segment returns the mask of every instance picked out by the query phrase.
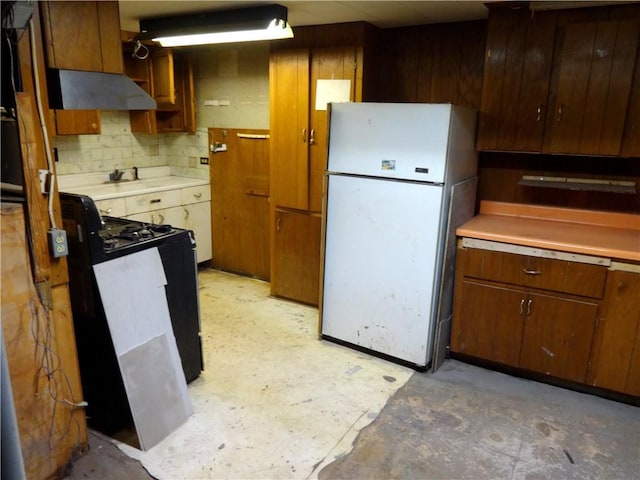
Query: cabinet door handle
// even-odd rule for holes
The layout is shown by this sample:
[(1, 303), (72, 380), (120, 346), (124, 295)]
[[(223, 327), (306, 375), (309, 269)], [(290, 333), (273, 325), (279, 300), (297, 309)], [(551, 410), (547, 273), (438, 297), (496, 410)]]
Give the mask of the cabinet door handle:
[(302, 139), (303, 143), (306, 143), (307, 137), (307, 129), (305, 128), (303, 129), (302, 130)]
[(309, 144), (315, 144), (315, 130), (313, 129), (311, 129), (310, 134)]
[(279, 217), (276, 222), (276, 230), (280, 232), (281, 220)]
[(184, 208), (184, 212), (185, 214), (184, 216), (185, 220), (189, 218), (190, 214), (190, 212), (188, 208)]
[(540, 104), (537, 109), (537, 114), (536, 121), (539, 122), (541, 121), (542, 115), (542, 110), (543, 106), (544, 105)]
[(526, 316), (530, 316), (531, 313), (532, 301), (530, 298), (527, 303), (527, 307)]
[(523, 316), (524, 314), (524, 307), (525, 301), (523, 298), (520, 303), (520, 316)]
[(562, 119), (563, 115), (563, 104), (561, 104), (558, 109), (557, 116), (557, 120), (559, 123)]
[(540, 271), (536, 270), (531, 270), (524, 268), (522, 269), (523, 273), (524, 273), (528, 275), (540, 275), (541, 273)]

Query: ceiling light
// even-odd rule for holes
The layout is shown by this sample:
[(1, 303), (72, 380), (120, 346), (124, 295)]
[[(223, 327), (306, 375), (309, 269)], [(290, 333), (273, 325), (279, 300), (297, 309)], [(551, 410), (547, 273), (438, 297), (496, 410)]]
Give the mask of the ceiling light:
[(158, 42), (164, 47), (171, 47), (195, 45), (239, 42), (293, 38), (293, 32), (287, 21), (287, 8), (280, 5), (266, 5), (255, 7), (184, 15), (168, 17), (141, 19), (140, 23), (141, 33), (135, 37), (140, 40), (152, 40)]

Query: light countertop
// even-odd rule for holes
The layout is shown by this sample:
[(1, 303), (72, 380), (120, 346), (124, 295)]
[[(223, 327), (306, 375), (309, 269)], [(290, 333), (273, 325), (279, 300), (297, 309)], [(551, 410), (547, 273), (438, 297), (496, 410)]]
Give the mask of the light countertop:
[(131, 180), (128, 175), (122, 180), (118, 182), (107, 182), (108, 174), (103, 174), (99, 177), (92, 175), (59, 176), (58, 187), (60, 192), (71, 193), (90, 196), (95, 201), (175, 189), (204, 185), (208, 185), (210, 181), (195, 178), (170, 175), (168, 169), (158, 167), (141, 170), (140, 180)]
[(640, 215), (621, 213), (583, 210), (509, 203), (482, 201), (479, 215), (464, 224), (455, 231), (458, 236), (547, 249), (598, 256), (630, 261), (640, 261)]

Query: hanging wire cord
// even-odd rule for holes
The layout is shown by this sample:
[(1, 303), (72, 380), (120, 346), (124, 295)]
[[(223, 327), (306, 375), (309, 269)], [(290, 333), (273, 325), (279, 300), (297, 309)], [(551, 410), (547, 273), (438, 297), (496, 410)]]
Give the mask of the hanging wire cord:
[(140, 40), (136, 40), (134, 48), (132, 53), (132, 57), (142, 60), (146, 59), (149, 55), (149, 51), (148, 47), (143, 44)]
[[(75, 424), (77, 435), (76, 445), (80, 445), (81, 427), (75, 414), (75, 410), (86, 407), (87, 403), (83, 401), (74, 402), (67, 399), (75, 397), (69, 377), (61, 367), (61, 360), (59, 355), (53, 350), (52, 321), (50, 310), (40, 296), (37, 300), (30, 300), (28, 307), (31, 319), (30, 328), (35, 347), (33, 353), (37, 367), (33, 380), (35, 397), (45, 393), (53, 400), (48, 439), (48, 445), (51, 450), (70, 433), (71, 424)], [(6, 111), (16, 119), (17, 91), (15, 82), (14, 59), (14, 52), (26, 28), (15, 41), (12, 37), (12, 33), (17, 32), (14, 26), (14, 8), (15, 2), (6, 2), (2, 1), (2, 41), (6, 43), (10, 62), (11, 90), (13, 106)], [(38, 74), (35, 70), (35, 35), (31, 18), (28, 24), (31, 36), (30, 40), (34, 65), (34, 78), (36, 82), (36, 95), (38, 102), (40, 118), (46, 144), (47, 157), (50, 163), (48, 137), (44, 123), (37, 79)], [(68, 417), (59, 435), (56, 435), (56, 420), (60, 414), (58, 407), (59, 403), (67, 408)], [(53, 186), (49, 196), (50, 201), (49, 210), (52, 226), (55, 226), (51, 208), (51, 202), (53, 191)], [(42, 379), (46, 380), (44, 390), (40, 389)], [(34, 248), (29, 240), (30, 249)]]

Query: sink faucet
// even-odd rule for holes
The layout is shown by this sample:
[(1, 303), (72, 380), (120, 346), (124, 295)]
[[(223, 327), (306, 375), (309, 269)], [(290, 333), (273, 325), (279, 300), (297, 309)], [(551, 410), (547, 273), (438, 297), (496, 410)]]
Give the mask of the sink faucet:
[(116, 169), (114, 171), (109, 174), (109, 180), (113, 181), (117, 181), (121, 180), (124, 173), (123, 171), (118, 171), (120, 170)]

